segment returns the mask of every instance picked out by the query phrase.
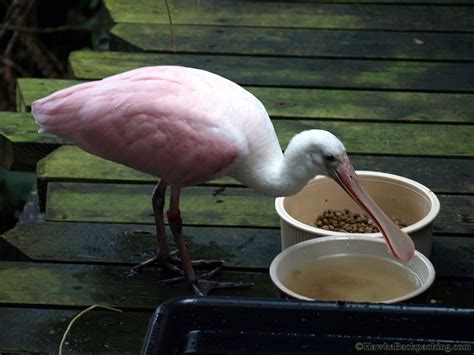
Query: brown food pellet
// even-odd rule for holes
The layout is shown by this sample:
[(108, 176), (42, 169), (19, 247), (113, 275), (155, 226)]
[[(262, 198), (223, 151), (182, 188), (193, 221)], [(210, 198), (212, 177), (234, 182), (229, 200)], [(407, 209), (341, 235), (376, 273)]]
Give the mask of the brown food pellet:
[[(330, 210), (325, 211), (318, 217), (314, 223), (316, 227), (332, 231), (355, 233), (377, 233), (379, 231), (374, 222), (365, 214), (353, 213), (349, 209), (337, 210)], [(392, 217), (393, 222), (400, 228), (408, 226), (405, 222), (398, 218)]]

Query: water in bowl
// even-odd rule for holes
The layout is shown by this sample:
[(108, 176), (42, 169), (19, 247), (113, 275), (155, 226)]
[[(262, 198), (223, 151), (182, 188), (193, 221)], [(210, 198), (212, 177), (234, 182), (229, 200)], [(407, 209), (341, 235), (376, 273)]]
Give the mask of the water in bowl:
[(291, 271), (283, 282), (286, 287), (299, 294), (315, 300), (339, 300), (361, 302), (379, 302), (400, 297), (416, 290), (421, 283), (417, 275), (406, 267), (396, 262), (374, 256), (364, 255), (338, 255), (310, 261)]

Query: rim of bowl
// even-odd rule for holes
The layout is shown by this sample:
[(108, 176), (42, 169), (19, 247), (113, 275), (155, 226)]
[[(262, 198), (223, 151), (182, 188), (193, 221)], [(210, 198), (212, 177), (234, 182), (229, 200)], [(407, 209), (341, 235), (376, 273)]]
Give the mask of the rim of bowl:
[[(394, 183), (398, 182), (402, 182), (411, 186), (420, 192), (429, 199), (431, 206), (427, 214), (420, 220), (401, 229), (408, 234), (419, 230), (433, 222), (440, 210), (440, 204), (439, 200), (433, 191), (422, 184), (408, 178), (388, 173), (360, 170), (356, 170), (356, 174), (361, 178), (368, 177), (381, 177), (390, 180)], [(286, 210), (284, 206), (285, 197), (277, 197), (275, 200), (275, 208), (279, 216), (289, 224), (298, 229), (307, 232), (316, 233), (320, 235), (342, 236), (347, 234), (347, 232), (330, 231), (306, 224), (292, 217)], [(319, 175), (309, 181), (308, 184), (314, 181), (321, 180), (333, 181), (328, 176)], [(376, 233), (350, 233), (353, 235), (365, 235), (373, 237), (382, 237), (382, 233), (378, 232)]]
[[(342, 236), (327, 236), (311, 239), (295, 244), (280, 252), (273, 260), (270, 266), (269, 271), (270, 276), (273, 283), (279, 290), (296, 299), (311, 301), (319, 301), (316, 299), (310, 298), (297, 293), (288, 288), (277, 278), (276, 269), (280, 261), (295, 250), (302, 248), (309, 244), (329, 242), (336, 240), (348, 240), (352, 241), (357, 240), (381, 243), (385, 244), (384, 240), (370, 236), (356, 235), (346, 235)], [(413, 258), (418, 257), (428, 269), (428, 278), (422, 285), (415, 290), (402, 296), (373, 303), (395, 303), (407, 300), (417, 296), (424, 292), (433, 284), (436, 274), (434, 267), (430, 260), (416, 249)]]

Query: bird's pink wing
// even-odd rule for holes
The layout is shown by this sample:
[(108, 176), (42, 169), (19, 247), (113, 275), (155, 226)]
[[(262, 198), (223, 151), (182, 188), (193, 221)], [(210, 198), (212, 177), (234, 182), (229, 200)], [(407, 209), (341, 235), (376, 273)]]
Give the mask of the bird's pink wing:
[(214, 107), (220, 103), (203, 102), (209, 95), (213, 95), (212, 86), (182, 68), (172, 68), (162, 67), (162, 72), (158, 69), (143, 68), (133, 72), (124, 73), (101, 81), (82, 84), (60, 91), (33, 104), (33, 113), (44, 130), (63, 136), (91, 153), (158, 176), (173, 184), (182, 186), (204, 182), (226, 171), (239, 154), (240, 147), (227, 127), (223, 127), (216, 115), (220, 110), (225, 112), (225, 107)]

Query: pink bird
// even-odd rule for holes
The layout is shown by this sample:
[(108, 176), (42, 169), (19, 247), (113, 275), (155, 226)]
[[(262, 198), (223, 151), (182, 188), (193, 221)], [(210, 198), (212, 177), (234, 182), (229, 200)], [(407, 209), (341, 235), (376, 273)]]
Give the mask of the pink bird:
[[(215, 288), (232, 287), (248, 287), (250, 284), (217, 282), (208, 279), (214, 272), (199, 276), (195, 273), (182, 233), (182, 223), (179, 206), (181, 188), (202, 183), (225, 176), (231, 176), (257, 191), (274, 196), (286, 196), (296, 194), (314, 175), (325, 175), (334, 179), (373, 219), (383, 234), (390, 249), (395, 256), (408, 261), (414, 254), (414, 242), (393, 223), (374, 202), (360, 185), (341, 141), (328, 131), (314, 129), (302, 132), (294, 136), (283, 153), (271, 121), (262, 103), (253, 95), (235, 83), (215, 74), (202, 70), (176, 66), (156, 66), (132, 70), (97, 81), (80, 84), (54, 93), (32, 103), (32, 112), (42, 131), (50, 132), (67, 139), (91, 153), (153, 175), (160, 178), (152, 197), (159, 248), (155, 257), (136, 266), (135, 271), (153, 262), (159, 262), (182, 275), (196, 294), (203, 295)], [(165, 194), (168, 184), (171, 190), (167, 218), (179, 252), (179, 260), (170, 253), (165, 234), (164, 215)]]

